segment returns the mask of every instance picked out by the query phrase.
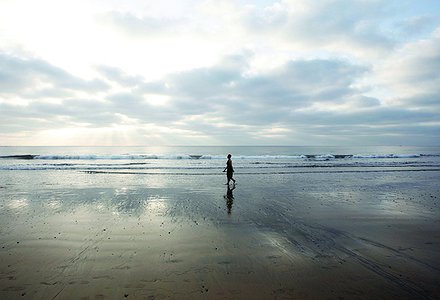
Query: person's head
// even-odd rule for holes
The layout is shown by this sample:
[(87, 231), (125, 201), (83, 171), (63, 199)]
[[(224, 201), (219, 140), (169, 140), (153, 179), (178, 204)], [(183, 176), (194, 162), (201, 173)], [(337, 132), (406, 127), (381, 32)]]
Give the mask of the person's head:
[(227, 158), (230, 159), (232, 155), (230, 153), (229, 155), (228, 153)]

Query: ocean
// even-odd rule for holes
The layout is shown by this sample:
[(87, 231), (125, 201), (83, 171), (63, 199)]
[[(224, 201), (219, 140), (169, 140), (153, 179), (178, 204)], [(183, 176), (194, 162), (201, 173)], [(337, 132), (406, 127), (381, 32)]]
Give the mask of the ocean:
[(227, 154), (231, 152), (236, 175), (271, 174), (286, 174), (312, 172), (382, 172), (415, 171), (431, 171), (440, 169), (440, 147), (305, 147), (267, 146), (225, 147), (179, 146), (181, 147), (0, 147), (0, 171), (9, 177), (18, 172), (61, 171), (99, 173), (116, 173), (158, 175), (164, 174), (171, 175), (203, 175), (220, 176), (225, 164)]

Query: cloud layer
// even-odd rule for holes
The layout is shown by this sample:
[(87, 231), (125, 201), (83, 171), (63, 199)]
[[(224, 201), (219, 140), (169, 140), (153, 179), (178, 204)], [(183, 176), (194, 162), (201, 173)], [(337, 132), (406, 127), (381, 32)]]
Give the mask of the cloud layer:
[[(440, 140), (440, 54), (440, 7), (434, 3), (421, 12), (420, 7), (400, 6), (391, 1), (353, 1), (333, 0), (308, 3), (303, 1), (255, 2), (252, 6), (235, 2), (189, 2), (170, 10), (128, 1), (125, 7), (108, 6), (98, 1), (86, 12), (94, 37), (98, 31), (102, 36), (102, 46), (97, 40), (90, 55), (82, 49), (79, 64), (73, 65), (68, 55), (54, 56), (38, 47), (38, 43), (23, 34), (20, 39), (0, 43), (0, 109), (1, 113), (0, 140), (3, 145), (20, 145), (91, 144), (95, 145), (214, 144), (354, 145), (389, 144), (431, 145)], [(70, 41), (84, 48), (87, 32), (77, 31), (81, 36)], [(0, 33), (10, 36), (14, 29), (5, 28), (11, 21), (0, 22)]]

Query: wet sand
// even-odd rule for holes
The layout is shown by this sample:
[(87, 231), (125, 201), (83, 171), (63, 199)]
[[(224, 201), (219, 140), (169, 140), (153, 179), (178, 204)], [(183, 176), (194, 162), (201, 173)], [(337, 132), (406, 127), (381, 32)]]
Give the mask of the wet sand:
[(5, 180), (0, 186), (0, 299), (436, 299), (440, 298), (440, 261), (438, 254), (440, 247), (440, 172), (356, 173), (329, 173), (278, 175), (236, 175), (237, 187), (228, 192), (223, 176), (204, 176), (97, 174), (59, 172), (51, 177), (44, 176)]

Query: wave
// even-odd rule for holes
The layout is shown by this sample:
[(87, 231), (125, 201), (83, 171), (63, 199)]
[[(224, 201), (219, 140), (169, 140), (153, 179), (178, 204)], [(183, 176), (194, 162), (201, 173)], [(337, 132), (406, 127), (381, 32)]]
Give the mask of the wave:
[[(54, 154), (50, 155), (20, 154), (16, 155), (0, 156), (0, 159), (33, 160), (157, 160), (161, 159), (166, 160), (207, 160), (218, 159), (225, 160), (225, 155), (196, 154), (175, 154), (171, 155), (159, 154), (133, 154), (111, 155), (92, 154), (82, 155), (62, 155)], [(440, 157), (440, 154), (300, 154), (298, 155), (235, 155), (232, 159), (239, 160), (295, 160), (315, 160), (319, 161), (349, 159), (394, 159), (409, 158), (432, 157)]]
[[(294, 171), (284, 171), (262, 172), (257, 173), (249, 172), (241, 172), (237, 174), (242, 175), (283, 175), (306, 174), (329, 174), (336, 173), (334, 174), (349, 173), (386, 173), (409, 172), (439, 172), (440, 168), (430, 168), (428, 169), (404, 169), (368, 170), (360, 170), (356, 169), (348, 170), (316, 170), (306, 171), (302, 170)], [(166, 173), (164, 172), (145, 172), (123, 171), (85, 171), (86, 173), (91, 174), (110, 174), (133, 175), (176, 175), (183, 176), (187, 175), (194, 176), (225, 176), (218, 173), (201, 173), (179, 172)]]
[(39, 155), (27, 154), (25, 155), (16, 155), (0, 156), (0, 159), (9, 159), (30, 160), (34, 159), (45, 160), (138, 160), (161, 159), (211, 159), (211, 156), (199, 155), (194, 154), (182, 155), (167, 155), (145, 154), (140, 154), (104, 155), (93, 154), (81, 155), (59, 155), (55, 154), (51, 155)]
[(378, 154), (374, 154), (372, 155), (353, 155), (353, 158), (414, 158), (432, 156), (439, 156), (437, 155), (419, 154), (388, 154), (384, 155)]
[[(249, 170), (253, 170), (253, 172), (263, 172), (270, 169), (272, 170), (327, 169), (338, 169), (355, 168), (359, 169), (376, 168), (404, 168), (408, 169), (413, 168), (436, 168), (440, 167), (440, 162), (430, 161), (341, 161), (327, 161), (323, 162), (319, 161), (275, 162), (271, 161), (267, 162), (242, 162), (238, 164), (236, 169), (242, 172)], [(76, 171), (101, 170), (152, 171), (150, 170), (158, 171), (183, 170), (195, 172), (199, 172), (205, 170), (215, 171), (222, 170), (224, 166), (218, 162), (210, 164), (182, 164), (178, 165), (143, 163), (48, 163), (29, 163), (0, 165), (0, 170), (67, 170)]]

